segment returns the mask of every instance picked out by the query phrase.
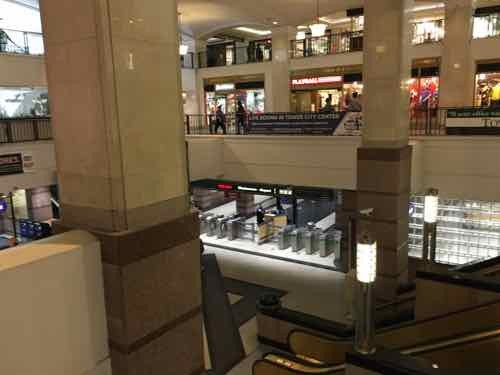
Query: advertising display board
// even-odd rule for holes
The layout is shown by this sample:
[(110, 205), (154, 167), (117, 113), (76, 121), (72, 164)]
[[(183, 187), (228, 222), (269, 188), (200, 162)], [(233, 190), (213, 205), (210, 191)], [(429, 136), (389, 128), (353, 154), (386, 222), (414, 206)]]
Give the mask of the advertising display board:
[(19, 174), (24, 173), (23, 164), (23, 157), (21, 153), (17, 153), (13, 154), (6, 154), (0, 155), (0, 175), (6, 175)]
[(446, 125), (447, 134), (452, 135), (500, 135), (500, 108), (455, 108), (447, 110)]
[(275, 134), (294, 135), (358, 135), (362, 127), (362, 114), (351, 112), (336, 112), (332, 113), (271, 113), (250, 116), (249, 121), (248, 134), (258, 135), (257, 134), (271, 135)]

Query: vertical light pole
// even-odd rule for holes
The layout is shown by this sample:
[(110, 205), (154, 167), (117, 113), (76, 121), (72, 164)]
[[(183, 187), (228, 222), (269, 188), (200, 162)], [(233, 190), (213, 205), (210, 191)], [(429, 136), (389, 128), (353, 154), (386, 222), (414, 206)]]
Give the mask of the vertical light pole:
[(377, 255), (377, 243), (368, 233), (364, 233), (358, 241), (357, 245), (356, 266), (356, 271), (358, 283), (356, 303), (357, 308), (355, 338), (355, 350), (360, 353), (365, 354), (370, 354), (374, 353), (376, 349), (374, 340), (375, 336), (374, 307), (373, 287), (376, 277)]
[(422, 254), (424, 262), (429, 262), (434, 263), (436, 260), (436, 248), (437, 226), (438, 206), (439, 198), (437, 189), (429, 189), (426, 194), (424, 200), (424, 213), (423, 236), (423, 250)]

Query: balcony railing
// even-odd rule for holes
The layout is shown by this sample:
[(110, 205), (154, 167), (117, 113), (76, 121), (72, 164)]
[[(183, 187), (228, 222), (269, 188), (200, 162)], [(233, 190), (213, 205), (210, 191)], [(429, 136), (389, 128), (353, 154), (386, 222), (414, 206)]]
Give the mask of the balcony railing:
[[(220, 135), (224, 134), (231, 135), (245, 135), (248, 127), (248, 115), (241, 116), (234, 113), (229, 113), (225, 115), (226, 119), (225, 126), (216, 126), (216, 118), (214, 114), (202, 115), (185, 115), (185, 127), (187, 135)], [(414, 109), (410, 111), (410, 136), (442, 136), (446, 135), (446, 125), (447, 109), (443, 108), (433, 108), (429, 109)]]
[(355, 32), (348, 32), (338, 33), (322, 36), (324, 37), (312, 37), (301, 40), (293, 40), (291, 43), (291, 54), (292, 58), (298, 58), (336, 54), (363, 51), (363, 31), (357, 31)]
[(243, 64), (267, 62), (272, 60), (272, 49), (270, 45), (266, 48), (261, 45), (259, 46), (254, 46), (230, 48), (222, 48), (219, 50), (213, 50), (198, 53), (198, 68), (215, 67), (237, 65)]
[(27, 55), (43, 55), (44, 53), (43, 35), (39, 33), (5, 29), (0, 29), (0, 53), (24, 54)]
[(411, 40), (413, 45), (418, 45), (430, 43), (435, 43), (441, 41), (444, 37), (444, 31), (445, 33), (444, 24), (444, 19), (430, 21), (418, 22), (413, 23), (411, 33), (412, 31), (412, 38)]
[(51, 121), (50, 117), (35, 117), (31, 118), (8, 118), (0, 119), (0, 143), (13, 143), (34, 141), (43, 140), (48, 140), (52, 139), (52, 134)]

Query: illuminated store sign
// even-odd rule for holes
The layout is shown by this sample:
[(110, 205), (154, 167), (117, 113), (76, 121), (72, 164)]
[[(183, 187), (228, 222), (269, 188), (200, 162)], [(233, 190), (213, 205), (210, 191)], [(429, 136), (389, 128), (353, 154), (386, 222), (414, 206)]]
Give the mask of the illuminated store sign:
[(216, 84), (215, 87), (215, 91), (231, 91), (235, 90), (235, 84), (233, 83), (227, 83), (223, 84)]
[(228, 191), (233, 190), (233, 186), (228, 184), (218, 184), (217, 187), (217, 189), (222, 190), (226, 190)]
[(260, 187), (259, 192), (269, 194), (273, 193), (273, 189), (261, 188)]
[(292, 82), (292, 86), (294, 87), (321, 85), (335, 83), (340, 83), (344, 80), (342, 76), (327, 76), (325, 77), (316, 77), (297, 79), (293, 79)]
[(280, 189), (279, 192), (280, 195), (285, 195), (289, 196), (293, 195), (293, 191), (290, 189)]
[(237, 189), (237, 190), (241, 191), (250, 192), (257, 192), (260, 190), (256, 188), (242, 186), (238, 186)]

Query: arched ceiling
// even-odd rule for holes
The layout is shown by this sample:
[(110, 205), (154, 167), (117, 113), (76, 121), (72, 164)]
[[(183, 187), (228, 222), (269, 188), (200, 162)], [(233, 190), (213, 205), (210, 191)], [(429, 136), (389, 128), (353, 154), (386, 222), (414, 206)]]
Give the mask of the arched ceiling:
[[(269, 28), (273, 27), (273, 21), (279, 21), (281, 25), (296, 26), (315, 18), (316, 10), (316, 0), (179, 0), (179, 9), (183, 30), (195, 36), (200, 37), (215, 31), (241, 25), (261, 25)], [(364, 0), (320, 0), (320, 14), (324, 16), (339, 11), (362, 6)]]
[[(248, 25), (259, 26), (270, 29), (274, 26), (272, 21), (278, 21), (281, 26), (296, 26), (309, 23), (316, 17), (316, 0), (178, 0), (182, 28), (185, 33), (198, 38), (208, 35), (217, 31), (237, 26)], [(365, 0), (320, 0), (320, 17), (328, 16), (352, 8), (362, 7)], [(475, 0), (476, 6), (481, 7), (500, 4), (500, 0)], [(441, 3), (447, 0), (415, 0), (415, 5), (420, 6)]]

